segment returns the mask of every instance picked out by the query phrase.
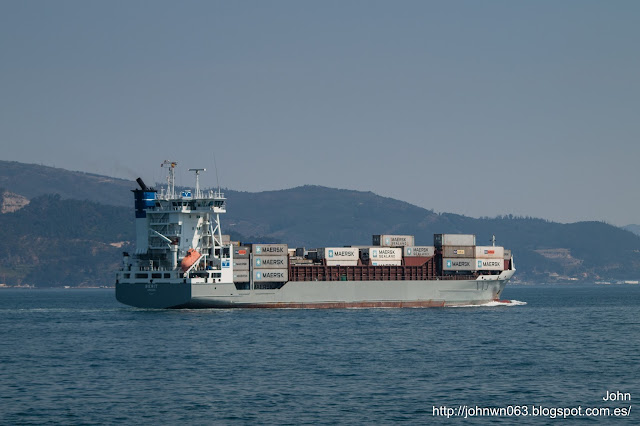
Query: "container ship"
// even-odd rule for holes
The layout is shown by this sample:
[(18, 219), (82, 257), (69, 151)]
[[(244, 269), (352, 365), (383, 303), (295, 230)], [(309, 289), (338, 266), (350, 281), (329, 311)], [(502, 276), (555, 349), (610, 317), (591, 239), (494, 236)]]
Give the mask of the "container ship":
[(506, 284), (516, 271), (511, 251), (495, 245), (477, 246), (475, 234), (435, 234), (433, 245), (419, 246), (412, 235), (373, 235), (371, 245), (364, 246), (324, 247), (308, 249), (280, 244), (245, 243), (233, 241), (222, 233), (220, 216), (226, 212), (226, 199), (220, 191), (200, 191), (199, 174), (206, 169), (189, 169), (195, 173), (195, 189), (175, 192), (175, 162), (164, 161), (168, 170), (167, 187), (159, 190), (147, 187), (141, 178), (136, 179), (139, 187), (133, 190), (135, 205), (136, 253), (124, 252), (122, 266), (116, 274), (116, 298), (120, 303), (141, 308), (373, 308), (438, 307), (481, 304), (498, 300)]

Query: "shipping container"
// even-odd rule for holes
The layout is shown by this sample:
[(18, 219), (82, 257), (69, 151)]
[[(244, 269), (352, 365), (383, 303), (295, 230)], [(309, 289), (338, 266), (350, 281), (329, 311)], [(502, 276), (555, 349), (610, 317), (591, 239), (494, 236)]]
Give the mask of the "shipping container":
[(324, 248), (318, 248), (317, 251), (318, 255), (318, 259), (337, 260), (359, 260), (359, 251), (357, 248), (345, 247), (326, 247)]
[(288, 269), (260, 269), (258, 270), (254, 270), (253, 273), (254, 282), (281, 282), (288, 281)]
[(296, 248), (295, 251), (295, 256), (298, 257), (303, 258), (305, 255), (305, 248), (303, 247), (299, 248)]
[(372, 245), (375, 246), (396, 247), (415, 246), (415, 241), (414, 236), (410, 235), (372, 235)]
[(475, 258), (500, 259), (504, 259), (504, 248), (500, 246), (476, 246), (475, 251)]
[(288, 251), (288, 256), (292, 257), (296, 256), (296, 249), (294, 248), (289, 248)]
[(222, 234), (222, 245), (229, 245), (230, 243), (230, 235), (224, 234)]
[(288, 256), (262, 256), (254, 255), (253, 262), (254, 268), (259, 269), (280, 269), (288, 267)]
[(511, 259), (511, 256), (512, 254), (510, 249), (504, 249), (504, 259)]
[(438, 247), (447, 246), (476, 246), (476, 236), (472, 234), (434, 234), (434, 246)]
[(234, 271), (237, 270), (247, 270), (248, 272), (250, 265), (250, 260), (248, 259), (234, 259), (233, 261), (233, 265)]
[(288, 253), (288, 244), (252, 244), (252, 253), (256, 256), (286, 256)]
[(371, 265), (374, 266), (399, 266), (403, 263), (402, 262), (401, 260), (375, 260), (371, 259)]
[(326, 259), (326, 266), (357, 266), (359, 261), (358, 259), (352, 260), (332, 260)]
[(247, 269), (247, 271), (234, 271), (233, 276), (233, 281), (236, 282), (249, 282), (250, 278), (250, 273)]
[(313, 260), (317, 260), (318, 256), (317, 250), (308, 250), (307, 254), (306, 255), (307, 259)]
[(476, 259), (476, 270), (481, 271), (504, 271), (504, 259), (499, 258), (497, 259)]
[(450, 258), (471, 258), (475, 257), (475, 247), (471, 246), (443, 246), (442, 249), (443, 253), (443, 257)]
[(233, 257), (236, 258), (240, 258), (244, 259), (244, 258), (248, 259), (251, 251), (249, 246), (239, 246), (233, 248)]
[(402, 248), (395, 248), (385, 247), (379, 246), (381, 247), (372, 247), (360, 249), (360, 252), (362, 259), (367, 260), (402, 260)]
[(443, 271), (476, 271), (476, 259), (470, 258), (443, 258), (442, 265)]
[(404, 257), (431, 257), (435, 255), (435, 246), (408, 246), (403, 248), (403, 253)]

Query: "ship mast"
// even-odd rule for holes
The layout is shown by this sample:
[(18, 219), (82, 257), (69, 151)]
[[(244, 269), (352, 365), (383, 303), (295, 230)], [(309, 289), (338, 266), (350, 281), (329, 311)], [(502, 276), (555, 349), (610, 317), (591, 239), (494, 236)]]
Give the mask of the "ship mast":
[(161, 167), (169, 167), (169, 173), (167, 179), (167, 193), (168, 191), (167, 198), (171, 199), (175, 198), (175, 168), (178, 163), (174, 161), (165, 160), (161, 165)]

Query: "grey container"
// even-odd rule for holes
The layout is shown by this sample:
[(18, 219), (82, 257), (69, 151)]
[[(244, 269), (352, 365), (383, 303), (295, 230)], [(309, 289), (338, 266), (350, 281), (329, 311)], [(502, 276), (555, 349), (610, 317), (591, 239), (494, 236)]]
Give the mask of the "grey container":
[(504, 249), (504, 259), (508, 259), (507, 260), (511, 259), (512, 253), (510, 249)]
[(236, 246), (238, 247), (233, 247), (233, 257), (235, 258), (244, 259), (248, 259), (250, 255), (251, 249), (249, 246)]
[(435, 246), (409, 246), (403, 248), (403, 253), (404, 257), (431, 257), (435, 255)]
[(250, 268), (250, 260), (248, 259), (234, 259), (233, 261), (233, 265), (234, 271), (246, 270), (247, 272)]
[(262, 256), (254, 255), (253, 261), (253, 265), (255, 269), (281, 269), (288, 268), (288, 256)]
[(267, 269), (265, 270), (261, 269), (259, 270), (254, 270), (253, 273), (254, 282), (279, 282), (288, 281), (288, 269)]
[(372, 235), (372, 245), (375, 246), (396, 247), (415, 246), (415, 240), (414, 236), (410, 235), (392, 235), (383, 234), (379, 235)]
[(249, 282), (250, 278), (250, 274), (248, 270), (246, 271), (234, 271), (233, 276), (233, 281), (236, 282)]
[(443, 246), (442, 249), (443, 253), (443, 257), (448, 258), (475, 258), (475, 246)]
[(305, 255), (305, 249), (304, 247), (300, 247), (295, 249), (295, 256), (298, 257), (303, 258)]
[(476, 236), (472, 234), (434, 234), (434, 246), (438, 247), (447, 246), (476, 246)]
[(252, 252), (254, 256), (288, 256), (288, 244), (252, 244)]

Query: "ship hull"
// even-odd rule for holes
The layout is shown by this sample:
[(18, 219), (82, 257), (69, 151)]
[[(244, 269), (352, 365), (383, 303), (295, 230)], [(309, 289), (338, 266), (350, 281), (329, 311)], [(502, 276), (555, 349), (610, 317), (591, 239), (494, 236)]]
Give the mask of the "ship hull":
[(133, 283), (117, 283), (116, 288), (116, 297), (120, 302), (131, 306), (143, 308), (301, 308), (325, 309), (330, 308), (410, 308), (439, 307), (480, 304), (498, 300), (511, 274), (506, 271), (502, 275), (474, 280), (367, 281), (289, 281), (282, 288), (271, 290), (236, 290), (235, 285), (230, 283), (164, 283), (160, 282), (151, 284)]

